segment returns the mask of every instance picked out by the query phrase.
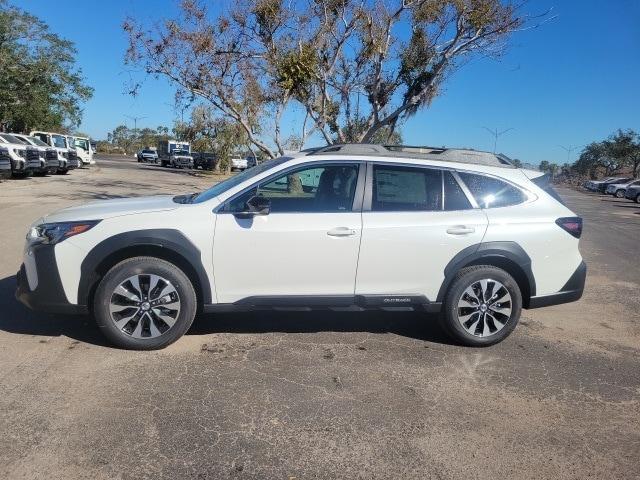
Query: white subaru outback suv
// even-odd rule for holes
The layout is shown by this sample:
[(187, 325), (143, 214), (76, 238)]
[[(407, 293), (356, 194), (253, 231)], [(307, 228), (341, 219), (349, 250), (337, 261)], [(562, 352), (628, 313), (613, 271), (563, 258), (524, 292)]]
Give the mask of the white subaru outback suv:
[(587, 269), (577, 248), (583, 221), (562, 204), (541, 173), (514, 168), (502, 156), (469, 150), (367, 145), (337, 145), (270, 160), (249, 169), (199, 194), (110, 200), (64, 209), (36, 221), (28, 232), (23, 265), (18, 275), (17, 297), (31, 308), (51, 312), (92, 313), (104, 334), (118, 346), (135, 349), (157, 349), (174, 342), (188, 330), (196, 313), (284, 307), (295, 308), (411, 309), (439, 313), (443, 328), (458, 342), (470, 346), (487, 346), (503, 340), (517, 325), (522, 308), (533, 308), (575, 301), (582, 295)]

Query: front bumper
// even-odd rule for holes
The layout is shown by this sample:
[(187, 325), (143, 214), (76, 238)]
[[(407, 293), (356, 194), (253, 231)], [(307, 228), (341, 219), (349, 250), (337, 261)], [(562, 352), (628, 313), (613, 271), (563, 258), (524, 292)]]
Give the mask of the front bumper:
[(556, 293), (548, 295), (533, 297), (530, 298), (528, 306), (526, 308), (531, 309), (555, 305), (573, 302), (579, 300), (582, 296), (584, 289), (587, 271), (586, 263), (583, 260), (579, 266), (560, 291)]
[(89, 312), (87, 306), (71, 304), (67, 299), (60, 278), (55, 257), (54, 245), (34, 245), (29, 248), (27, 255), (33, 257), (30, 261), (30, 278), (28, 278), (26, 265), (24, 263), (17, 274), (17, 287), (15, 295), (20, 302), (33, 310), (51, 313), (78, 314), (85, 314)]

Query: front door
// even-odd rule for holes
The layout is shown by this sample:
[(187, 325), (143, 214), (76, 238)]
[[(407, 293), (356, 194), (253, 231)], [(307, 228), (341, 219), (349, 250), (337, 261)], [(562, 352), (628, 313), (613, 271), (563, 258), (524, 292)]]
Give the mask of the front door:
[[(295, 167), (262, 181), (243, 193), (227, 201), (217, 214), (214, 241), (214, 275), (218, 303), (233, 303), (261, 296), (262, 303), (268, 303), (274, 297), (288, 297), (295, 303), (315, 302), (320, 297), (353, 296), (361, 232), (361, 195), (364, 176), (359, 162), (329, 162)], [(247, 199), (256, 196), (269, 198), (271, 206), (268, 214), (244, 218), (239, 212), (245, 211)]]

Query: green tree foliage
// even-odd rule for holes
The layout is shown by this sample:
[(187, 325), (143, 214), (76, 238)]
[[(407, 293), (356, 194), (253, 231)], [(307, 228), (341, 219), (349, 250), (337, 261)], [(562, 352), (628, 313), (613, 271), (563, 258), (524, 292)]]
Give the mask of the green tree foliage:
[(13, 131), (27, 131), (33, 128), (52, 129), (72, 128), (80, 123), (82, 112), (81, 105), (93, 95), (93, 89), (85, 84), (81, 71), (75, 64), (76, 51), (72, 42), (66, 40), (51, 32), (43, 21), (19, 8), (12, 6), (5, 0), (0, 0), (0, 122)]
[[(472, 58), (484, 56), (499, 57), (506, 47), (510, 35), (532, 19), (519, 11), (520, 2), (507, 0), (305, 0), (292, 2), (283, 0), (225, 0), (211, 12), (203, 0), (182, 0), (178, 16), (150, 26), (130, 19), (123, 27), (130, 38), (126, 61), (151, 75), (165, 77), (181, 90), (204, 101), (220, 116), (238, 125), (252, 145), (269, 157), (282, 153), (290, 141), (282, 139), (280, 125), (285, 111), (295, 108), (306, 116), (298, 136), (302, 146), (310, 135), (321, 136), (328, 144), (350, 142), (387, 142), (403, 123), (442, 92), (445, 80)], [(136, 93), (138, 85), (134, 85), (131, 92)], [(412, 32), (408, 39), (403, 32)]]
[(605, 176), (609, 176), (620, 169), (627, 168), (631, 170), (634, 177), (640, 176), (640, 135), (636, 132), (630, 129), (624, 130), (620, 129), (605, 140), (598, 142), (593, 142), (584, 147), (579, 158), (574, 164), (572, 168), (580, 174), (588, 174), (592, 179), (597, 176), (598, 171), (604, 171)]
[(169, 129), (160, 125), (157, 129), (148, 128), (131, 129), (125, 125), (119, 125), (111, 132), (107, 133), (107, 142), (100, 142), (99, 147), (99, 151), (110, 152), (121, 152), (127, 154), (132, 153), (144, 148), (155, 148), (159, 140), (165, 140), (169, 138)]

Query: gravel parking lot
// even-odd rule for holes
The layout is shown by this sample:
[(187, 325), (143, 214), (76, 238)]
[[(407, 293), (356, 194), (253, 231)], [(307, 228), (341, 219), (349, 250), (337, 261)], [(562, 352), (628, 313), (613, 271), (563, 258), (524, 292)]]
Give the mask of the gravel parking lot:
[(569, 206), (586, 219), (581, 251), (590, 269), (584, 298), (577, 303), (524, 312), (519, 328), (504, 343), (483, 350), (451, 346), (430, 317), (414, 313), (339, 313), (324, 311), (229, 314), (197, 317), (189, 334), (167, 349), (156, 352), (121, 351), (106, 344), (90, 318), (33, 314), (14, 300), (15, 276), (21, 261), (23, 240), (29, 224), (45, 213), (69, 205), (101, 199), (172, 192), (185, 193), (200, 190), (216, 180), (209, 176), (140, 165), (131, 158), (97, 158), (98, 165), (63, 176), (7, 181), (0, 186), (0, 478), (96, 479), (340, 478), (639, 478), (640, 466), (640, 204), (566, 189), (559, 190)]

